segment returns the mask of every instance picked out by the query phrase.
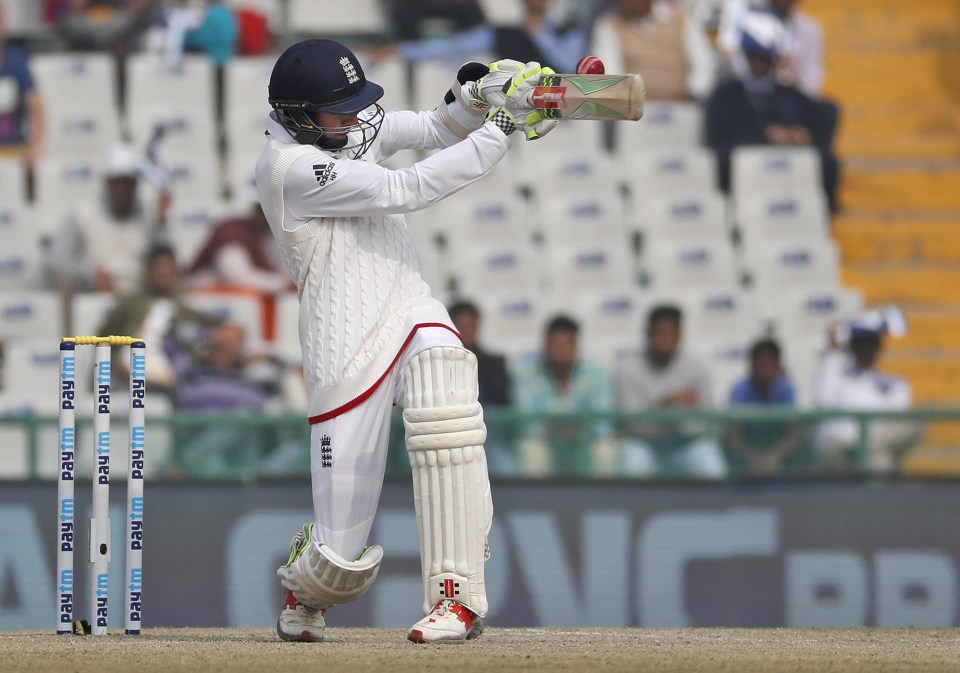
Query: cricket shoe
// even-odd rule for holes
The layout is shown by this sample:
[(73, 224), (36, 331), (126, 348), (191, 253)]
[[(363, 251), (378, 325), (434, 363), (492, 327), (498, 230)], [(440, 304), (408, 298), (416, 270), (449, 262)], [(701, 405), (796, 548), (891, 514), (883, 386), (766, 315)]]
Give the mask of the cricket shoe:
[(284, 606), (277, 623), (277, 634), (282, 640), (290, 642), (318, 642), (323, 641), (325, 628), (325, 609), (310, 608), (296, 599), (291, 591), (288, 591), (285, 599)]
[[(325, 622), (325, 609), (312, 608), (297, 600), (292, 591), (288, 591), (284, 602), (284, 606), (277, 623), (277, 634), (282, 640), (292, 642), (318, 642), (324, 640)], [(290, 556), (286, 565), (287, 568), (298, 558), (312, 541), (313, 523), (303, 525), (303, 529), (295, 534), (290, 545)]]
[(413, 625), (406, 639), (419, 644), (462, 644), (466, 641), (480, 636), (484, 629), (483, 620), (459, 602), (447, 598), (438, 602), (429, 614)]

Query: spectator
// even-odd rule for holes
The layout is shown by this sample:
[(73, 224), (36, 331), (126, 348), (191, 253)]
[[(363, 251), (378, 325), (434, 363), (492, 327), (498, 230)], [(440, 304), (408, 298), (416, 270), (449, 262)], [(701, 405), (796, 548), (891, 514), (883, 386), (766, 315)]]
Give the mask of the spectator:
[[(263, 356), (250, 356), (246, 349), (246, 334), (241, 326), (222, 324), (211, 328), (209, 346), (199, 358), (185, 367), (177, 382), (175, 396), (177, 409), (189, 412), (277, 412), (284, 409), (283, 393), (286, 369), (279, 360)], [(277, 445), (272, 428), (262, 426), (250, 427), (234, 424), (212, 423), (206, 425), (190, 426), (178, 430), (174, 463), (176, 469), (192, 477), (224, 477), (254, 473), (261, 462)]]
[(118, 56), (125, 56), (137, 50), (142, 36), (154, 23), (163, 19), (163, 0), (71, 0), (68, 10), (61, 14), (59, 28), (62, 35), (70, 49), (84, 51), (108, 51)]
[(188, 30), (184, 36), (184, 47), (186, 51), (206, 53), (218, 69), (222, 69), (227, 62), (234, 56), (237, 47), (238, 31), (237, 21), (231, 8), (226, 6), (221, 0), (206, 0), (205, 6), (200, 19), (196, 26)]
[(252, 200), (246, 217), (226, 219), (215, 226), (189, 269), (189, 287), (196, 289), (230, 287), (245, 288), (269, 295), (273, 295), (291, 288), (291, 280), (258, 200)]
[(793, 87), (778, 83), (774, 69), (780, 41), (780, 27), (777, 19), (768, 13), (752, 12), (742, 23), (741, 45), (750, 69), (744, 76), (720, 85), (707, 101), (705, 114), (706, 142), (717, 154), (721, 189), (730, 190), (730, 161), (733, 150), (738, 146), (754, 145), (813, 146), (821, 156), (823, 186), (832, 211), (837, 209), (836, 193), (838, 184), (839, 166), (831, 147), (835, 118), (825, 113), (823, 108)]
[(483, 23), (485, 18), (478, 0), (385, 0), (391, 26), (400, 40), (420, 40), (429, 34), (428, 23), (442, 21), (448, 24), (448, 33), (462, 32)]
[(713, 88), (716, 79), (717, 63), (716, 55), (703, 28), (680, 3), (663, 0), (615, 0), (612, 10), (603, 14), (596, 20), (590, 41), (590, 50), (604, 62), (607, 73), (640, 73), (644, 77), (647, 99), (653, 101), (677, 101), (705, 98)]
[(522, 0), (524, 7), (524, 17), (519, 25), (494, 27), (485, 23), (480, 24), (466, 31), (442, 38), (402, 42), (394, 47), (376, 51), (373, 56), (380, 59), (398, 52), (406, 61), (415, 62), (431, 59), (451, 59), (459, 61), (485, 53), (494, 53), (500, 58), (508, 58), (523, 62), (536, 61), (559, 72), (574, 72), (579, 59), (584, 55), (586, 36), (583, 30), (573, 25), (562, 25), (548, 13), (552, 0)]
[(166, 238), (165, 221), (171, 198), (168, 192), (161, 193), (151, 213), (138, 194), (142, 159), (130, 145), (118, 144), (110, 148), (105, 162), (103, 199), (98, 202), (79, 204), (58, 235), (52, 238), (48, 252), (46, 275), (50, 285), (68, 290), (93, 290), (132, 293), (140, 287), (144, 254), (151, 245)]
[[(786, 460), (796, 452), (800, 445), (801, 433), (796, 423), (750, 421), (746, 422), (731, 422), (728, 428), (727, 444), (732, 456), (742, 462), (749, 472), (757, 474), (772, 474), (778, 471)], [(750, 350), (750, 370), (748, 376), (734, 384), (729, 394), (729, 406), (734, 407), (748, 406), (759, 407), (779, 406), (784, 407), (795, 407), (796, 399), (793, 384), (782, 368), (780, 346), (775, 340), (767, 338), (755, 341)]]
[[(799, 0), (768, 0), (767, 8), (782, 24), (782, 43), (776, 69), (781, 82), (793, 86), (812, 99), (820, 99), (825, 73), (823, 47), (823, 30), (812, 17), (796, 9)], [(741, 31), (740, 24), (748, 12), (754, 11), (746, 0), (733, 0), (725, 5), (721, 19), (720, 31), (718, 35), (718, 45), (730, 56), (734, 70), (741, 78), (749, 72), (749, 66), (741, 45), (740, 37)]]
[[(632, 412), (676, 408), (712, 408), (711, 382), (708, 371), (700, 359), (680, 348), (682, 332), (682, 312), (675, 305), (657, 305), (648, 314), (646, 326), (646, 347), (636, 356), (623, 362), (615, 371), (615, 405), (618, 410)], [(719, 479), (727, 475), (727, 466), (719, 444), (702, 423), (681, 423), (677, 426), (635, 422), (623, 424), (623, 468), (628, 474), (644, 476), (690, 476)]]
[(27, 53), (6, 42), (5, 8), (0, 3), (0, 158), (15, 155), (23, 158), (29, 179), (43, 150), (45, 134), (45, 118), (43, 101), (30, 70)]
[(278, 293), (293, 289), (293, 284), (258, 200), (252, 199), (246, 217), (229, 219), (220, 223), (214, 228), (189, 269), (190, 278), (188, 284), (191, 289), (252, 295), (259, 298), (263, 320), (263, 333), (267, 340), (273, 340), (275, 317), (275, 300)]
[[(147, 361), (147, 383), (151, 391), (169, 394), (173, 393), (179, 374), (207, 350), (209, 330), (221, 321), (190, 308), (184, 304), (180, 290), (180, 271), (173, 250), (166, 246), (158, 245), (151, 248), (146, 255), (145, 274), (142, 290), (120, 298), (97, 332), (103, 334), (133, 335), (144, 338), (150, 349)], [(113, 374), (123, 380), (129, 375), (128, 365), (120, 355), (120, 349), (114, 349)]]
[[(901, 411), (911, 407), (911, 388), (905, 380), (882, 372), (878, 366), (885, 336), (889, 333), (902, 334), (905, 328), (900, 311), (890, 310), (857, 316), (847, 324), (832, 328), (828, 334), (828, 345), (815, 378), (813, 394), (816, 406), (830, 410), (861, 411)], [(867, 468), (876, 472), (891, 472), (917, 435), (915, 424), (886, 420), (876, 420), (868, 423), (866, 429)], [(857, 452), (861, 444), (860, 425), (856, 419), (841, 419), (826, 421), (817, 428), (814, 441), (816, 450), (830, 468), (856, 464)]]
[[(543, 415), (542, 421), (529, 425), (526, 437), (519, 443), (520, 463), (526, 475), (568, 474), (582, 476), (587, 474), (608, 472), (611, 467), (605, 454), (609, 449), (609, 431), (607, 424), (586, 422), (592, 413), (609, 411), (611, 406), (611, 390), (607, 372), (598, 364), (582, 359), (578, 352), (579, 324), (568, 316), (558, 315), (549, 322), (545, 332), (542, 353), (522, 360), (513, 379), (512, 397), (515, 410), (523, 413)], [(549, 414), (580, 414), (577, 420), (550, 420)]]
[[(465, 348), (471, 351), (477, 358), (479, 401), (485, 409), (508, 406), (510, 399), (510, 379), (508, 373), (506, 359), (501, 355), (491, 353), (479, 345), (478, 336), (482, 316), (476, 305), (468, 301), (459, 301), (449, 307), (448, 312)], [(487, 456), (488, 468), (491, 474), (516, 476), (517, 471), (516, 461), (509, 447), (513, 444), (515, 429), (511, 423), (497, 422), (497, 415), (486, 416), (487, 434), (485, 449)]]
[(478, 359), (479, 399), (482, 406), (505, 406), (509, 404), (509, 379), (505, 358), (501, 355), (490, 353), (478, 343), (478, 336), (481, 319), (480, 312), (476, 305), (468, 301), (459, 301), (448, 308), (449, 315), (461, 337), (464, 347), (471, 351)]

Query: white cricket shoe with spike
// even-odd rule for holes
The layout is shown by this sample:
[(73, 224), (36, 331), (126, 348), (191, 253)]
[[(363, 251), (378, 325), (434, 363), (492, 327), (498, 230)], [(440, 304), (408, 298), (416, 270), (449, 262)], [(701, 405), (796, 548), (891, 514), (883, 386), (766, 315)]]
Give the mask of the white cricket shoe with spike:
[(292, 592), (288, 591), (286, 597), (283, 609), (277, 623), (277, 634), (282, 640), (290, 642), (319, 642), (324, 639), (325, 623), (325, 609), (316, 609), (308, 607), (296, 599)]
[[(283, 608), (277, 623), (277, 634), (282, 640), (292, 642), (319, 642), (324, 639), (325, 623), (325, 609), (312, 608), (297, 600), (292, 591), (287, 591)], [(313, 523), (303, 525), (302, 530), (297, 532), (292, 539), (290, 546), (291, 551), (287, 566), (291, 565), (303, 552), (312, 540)]]
[(430, 613), (413, 625), (407, 637), (412, 642), (422, 644), (461, 644), (468, 640), (478, 637), (483, 632), (484, 627), (482, 619), (460, 603), (449, 598), (438, 602)]

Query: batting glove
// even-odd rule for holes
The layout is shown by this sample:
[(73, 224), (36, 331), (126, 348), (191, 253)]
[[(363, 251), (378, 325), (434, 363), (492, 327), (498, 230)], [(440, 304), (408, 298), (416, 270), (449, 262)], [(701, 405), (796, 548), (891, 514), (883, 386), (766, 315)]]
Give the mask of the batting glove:
[(508, 98), (522, 88), (521, 93), (529, 94), (539, 81), (539, 76), (543, 70), (538, 62), (532, 61), (526, 64), (510, 59), (504, 59), (489, 64), (490, 72), (478, 81), (475, 91), (475, 97), (484, 100), (492, 107), (498, 107), (506, 104)]

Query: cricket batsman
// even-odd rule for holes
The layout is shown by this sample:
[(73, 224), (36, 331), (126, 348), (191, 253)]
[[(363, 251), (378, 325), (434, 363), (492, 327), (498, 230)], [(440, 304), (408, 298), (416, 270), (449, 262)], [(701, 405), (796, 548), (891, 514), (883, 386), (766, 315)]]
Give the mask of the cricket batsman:
[[(294, 536), (288, 563), (276, 572), (288, 594), (277, 624), (278, 637), (288, 641), (322, 641), (327, 607), (354, 601), (367, 591), (377, 575), (384, 550), (366, 544), (378, 503), (385, 468), (392, 405), (401, 406), (412, 475), (421, 553), (425, 616), (412, 626), (407, 639), (417, 643), (460, 643), (480, 635), (487, 608), (483, 569), (492, 517), (492, 502), (483, 445), (486, 433), (477, 387), (477, 360), (461, 342), (444, 307), (420, 276), (416, 254), (402, 214), (427, 207), (483, 177), (507, 154), (510, 134), (519, 130), (529, 140), (544, 136), (557, 122), (544, 119), (530, 104), (532, 90), (544, 70), (535, 62), (498, 61), (490, 66), (466, 64), (436, 110), (385, 112), (377, 103), (384, 89), (367, 79), (353, 52), (337, 42), (313, 38), (290, 46), (277, 60), (269, 82), (268, 142), (256, 166), (256, 182), (261, 204), (299, 291), (299, 336), (310, 400), (312, 487), (315, 519)], [(392, 170), (380, 164), (401, 149), (441, 150), (408, 168)]]

